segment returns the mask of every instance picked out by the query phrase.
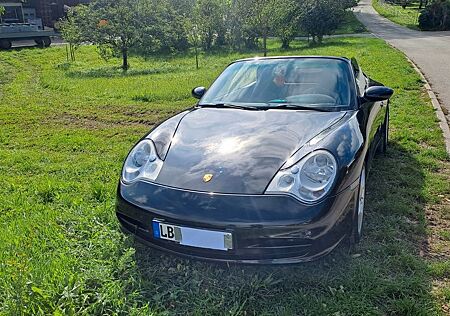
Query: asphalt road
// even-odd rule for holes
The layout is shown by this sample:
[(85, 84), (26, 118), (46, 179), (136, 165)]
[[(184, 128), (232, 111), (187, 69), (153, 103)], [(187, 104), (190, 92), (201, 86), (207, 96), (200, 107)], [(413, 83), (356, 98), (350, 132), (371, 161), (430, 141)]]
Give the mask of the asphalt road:
[[(38, 45), (33, 41), (35, 40), (21, 40), (19, 41), (13, 41), (12, 44), (12, 48), (20, 48), (35, 47)], [(61, 38), (57, 37), (52, 37), (52, 42), (51, 46), (55, 46), (64, 45), (65, 43)]]
[(381, 16), (374, 10), (371, 4), (371, 0), (361, 0), (357, 8), (354, 9), (355, 15), (371, 32), (389, 43), (406, 54), (422, 71), (432, 87), (440, 102), (448, 122), (450, 122), (450, 31), (442, 32), (422, 32), (413, 30), (400, 26)]

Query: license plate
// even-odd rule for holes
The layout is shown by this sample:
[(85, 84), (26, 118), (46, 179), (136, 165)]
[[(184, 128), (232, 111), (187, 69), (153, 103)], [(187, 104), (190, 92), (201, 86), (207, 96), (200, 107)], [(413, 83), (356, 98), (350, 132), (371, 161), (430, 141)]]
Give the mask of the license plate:
[(224, 232), (192, 228), (169, 224), (156, 220), (152, 221), (153, 234), (154, 238), (166, 240), (187, 246), (227, 251), (233, 248), (232, 238), (232, 234), (228, 232)]

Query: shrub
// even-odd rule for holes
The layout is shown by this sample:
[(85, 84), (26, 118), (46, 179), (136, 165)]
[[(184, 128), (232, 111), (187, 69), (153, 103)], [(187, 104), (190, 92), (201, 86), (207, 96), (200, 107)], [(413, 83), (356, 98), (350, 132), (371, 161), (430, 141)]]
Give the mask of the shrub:
[(307, 0), (302, 3), (302, 7), (299, 19), (299, 23), (300, 29), (307, 33), (313, 40), (313, 42), (316, 42), (316, 38), (320, 44), (321, 43), (324, 35), (330, 35), (337, 29), (342, 22), (345, 15), (345, 6), (342, 2), (333, 0)]
[(429, 5), (424, 9), (419, 17), (419, 27), (423, 30), (450, 30), (450, 0), (437, 0)]

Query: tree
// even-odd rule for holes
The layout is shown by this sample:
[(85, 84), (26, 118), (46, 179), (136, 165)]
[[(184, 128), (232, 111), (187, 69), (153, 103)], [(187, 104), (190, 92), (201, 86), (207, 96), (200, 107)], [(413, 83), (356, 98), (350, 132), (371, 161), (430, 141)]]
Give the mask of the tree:
[(59, 23), (59, 28), (60, 28), (63, 39), (69, 43), (68, 57), (70, 56), (70, 61), (75, 61), (75, 52), (79, 45), (89, 39), (87, 34), (84, 31), (88, 29), (87, 25), (82, 26), (89, 21), (88, 14), (88, 7), (81, 5), (72, 8), (68, 11), (66, 19)]
[(253, 2), (255, 13), (253, 21), (258, 31), (259, 36), (263, 38), (263, 48), (264, 56), (267, 56), (267, 39), (269, 35), (269, 32), (274, 22), (274, 17), (273, 13), (275, 8), (276, 0), (254, 0)]
[(226, 7), (227, 2), (220, 0), (197, 0), (194, 10), (194, 19), (193, 23), (197, 25), (199, 33), (200, 34), (204, 49), (209, 51), (212, 48), (214, 40), (218, 37), (224, 36), (225, 29), (225, 20), (224, 15)]
[(156, 53), (172, 53), (176, 51), (184, 51), (189, 48), (189, 44), (184, 23), (186, 18), (180, 15), (170, 2), (165, 0), (147, 0), (142, 3), (140, 15), (141, 24), (140, 33), (140, 40), (132, 51), (142, 55), (147, 56)]
[(243, 0), (239, 0), (237, 7), (238, 10), (244, 25), (244, 30), (248, 33), (250, 38), (262, 38), (263, 42), (264, 57), (267, 55), (267, 39), (274, 24), (274, 16), (275, 4), (279, 1), (275, 0), (255, 0), (249, 1)]
[(190, 19), (186, 19), (185, 22), (185, 26), (188, 37), (189, 42), (194, 49), (195, 56), (196, 62), (196, 69), (199, 69), (199, 48), (201, 41), (201, 37), (199, 33), (199, 28), (197, 24)]
[(450, 30), (450, 0), (435, 0), (423, 10), (419, 17), (419, 27), (423, 30)]
[(342, 22), (345, 15), (345, 7), (341, 2), (333, 0), (307, 0), (303, 1), (299, 16), (299, 25), (302, 30), (312, 37), (314, 44), (316, 40), (321, 43), (324, 35), (330, 35), (335, 31)]
[(258, 47), (258, 38), (259, 34), (257, 26), (257, 23), (254, 23), (254, 17), (253, 2), (246, 0), (231, 0), (228, 29), (229, 30), (231, 43), (233, 48), (241, 49), (243, 46), (248, 49), (254, 49)]
[(137, 0), (96, 0), (88, 6), (87, 21), (83, 26), (87, 28), (86, 33), (90, 34), (90, 41), (98, 45), (103, 57), (109, 49), (114, 55), (122, 57), (122, 68), (125, 72), (129, 67), (128, 58), (129, 50), (138, 43), (142, 36), (141, 27), (142, 27), (140, 14), (141, 10), (141, 1)]
[(290, 42), (294, 39), (298, 32), (298, 24), (299, 6), (297, 1), (293, 0), (275, 0), (274, 10), (273, 27), (274, 34), (278, 36), (281, 40), (283, 49), (288, 49), (290, 45)]

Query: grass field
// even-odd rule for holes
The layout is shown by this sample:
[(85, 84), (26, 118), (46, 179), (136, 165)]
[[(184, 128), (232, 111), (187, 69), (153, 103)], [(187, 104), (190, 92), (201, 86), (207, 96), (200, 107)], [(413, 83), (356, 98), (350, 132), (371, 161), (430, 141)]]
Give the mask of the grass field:
[(419, 30), (418, 18), (420, 13), (419, 6), (419, 1), (414, 1), (404, 9), (400, 5), (388, 3), (383, 0), (372, 0), (372, 4), (375, 10), (381, 15), (396, 23), (414, 30)]
[(193, 56), (149, 59), (131, 58), (131, 71), (124, 75), (118, 68), (119, 60), (101, 61), (92, 47), (81, 47), (77, 53), (77, 63), (66, 64), (64, 47), (45, 49), (25, 49), (0, 52), (0, 315), (221, 315), (446, 315), (450, 310), (450, 163), (433, 109), (423, 89), (421, 80), (401, 54), (375, 38), (326, 39), (323, 46), (310, 48), (303, 42), (294, 42), (291, 51), (277, 51), (273, 42), (269, 54), (319, 54), (356, 57), (369, 75), (395, 89), (391, 110), (391, 144), (386, 157), (378, 157), (369, 178), (365, 238), (352, 253), (344, 245), (323, 259), (312, 263), (289, 266), (263, 267), (218, 265), (182, 259), (141, 246), (120, 232), (114, 212), (115, 192), (122, 162), (131, 146), (157, 122), (195, 103), (189, 93), (193, 86), (208, 85), (229, 62), (240, 57), (255, 56), (257, 52), (207, 55), (201, 56), (201, 69), (196, 71)]
[(333, 33), (335, 34), (347, 34), (360, 33), (367, 32), (367, 30), (363, 24), (359, 21), (351, 11), (347, 11), (345, 16), (344, 19), (344, 23), (342, 23), (340, 27)]

